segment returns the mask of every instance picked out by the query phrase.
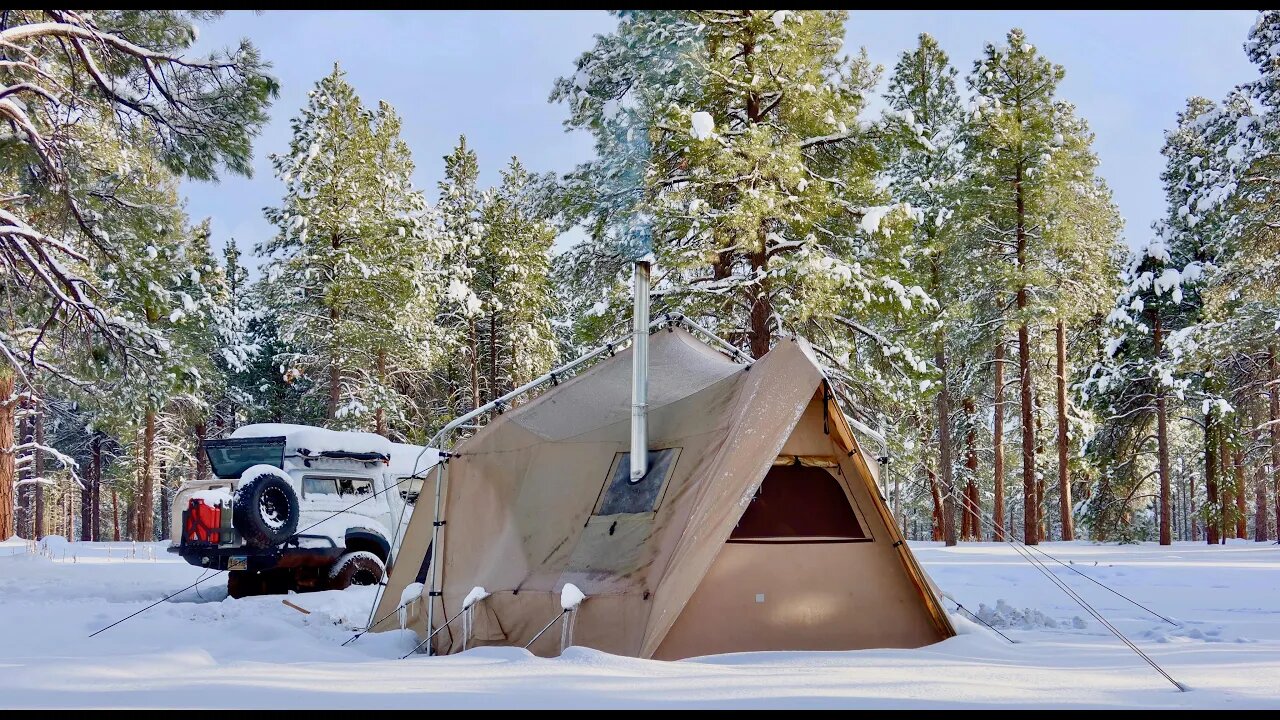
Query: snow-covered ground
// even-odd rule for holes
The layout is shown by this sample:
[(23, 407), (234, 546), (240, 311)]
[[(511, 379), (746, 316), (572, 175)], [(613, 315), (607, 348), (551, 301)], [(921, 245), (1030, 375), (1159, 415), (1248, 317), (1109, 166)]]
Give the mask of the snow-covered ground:
[(1280, 707), (1280, 545), (1235, 541), (1223, 549), (1199, 544), (1120, 546), (1050, 543), (1046, 550), (1179, 623), (1170, 626), (1060, 566), (1054, 570), (1191, 691), (1181, 694), (1006, 545), (972, 543), (949, 549), (927, 542), (912, 547), (941, 588), (1015, 640), (1016, 645), (956, 613), (960, 636), (919, 650), (750, 653), (666, 663), (618, 657), (574, 647), (557, 659), (540, 659), (514, 648), (479, 648), (453, 657), (396, 659), (414, 645), (409, 632), (369, 634), (344, 648), (340, 646), (367, 617), (371, 594), (363, 588), (290, 596), (308, 615), (284, 605), (281, 596), (229, 599), (220, 576), (96, 637), (88, 634), (200, 578), (202, 572), (163, 551), (164, 544), (52, 543), (42, 553), (15, 539), (0, 545), (0, 707), (277, 707), (336, 708), (693, 706), (698, 707)]

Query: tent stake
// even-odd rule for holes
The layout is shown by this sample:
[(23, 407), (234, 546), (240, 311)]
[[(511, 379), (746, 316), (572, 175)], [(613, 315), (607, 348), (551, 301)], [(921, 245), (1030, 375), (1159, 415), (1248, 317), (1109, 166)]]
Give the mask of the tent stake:
[(527, 643), (523, 648), (527, 649), (549, 629), (558, 621), (568, 614), (571, 610), (569, 609), (565, 609), (554, 618)]

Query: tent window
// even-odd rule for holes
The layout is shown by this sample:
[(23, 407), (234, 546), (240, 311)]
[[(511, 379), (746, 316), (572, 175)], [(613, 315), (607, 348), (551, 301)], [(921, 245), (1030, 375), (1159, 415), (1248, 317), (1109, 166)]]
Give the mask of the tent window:
[(766, 476), (759, 490), (732, 533), (729, 542), (854, 542), (871, 540), (861, 527), (850, 501), (836, 477), (824, 468), (793, 465), (772, 467)]
[(630, 514), (652, 512), (658, 508), (669, 477), (679, 455), (680, 447), (648, 451), (648, 471), (645, 477), (634, 483), (630, 481), (630, 452), (616, 453), (607, 482), (597, 503), (596, 515)]

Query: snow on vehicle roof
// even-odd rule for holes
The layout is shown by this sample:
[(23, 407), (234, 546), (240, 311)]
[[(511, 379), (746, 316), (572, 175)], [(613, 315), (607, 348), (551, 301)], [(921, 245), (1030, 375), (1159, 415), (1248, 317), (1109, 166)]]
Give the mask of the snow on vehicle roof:
[(286, 453), (296, 452), (300, 449), (306, 449), (311, 454), (333, 451), (362, 453), (375, 452), (391, 458), (387, 469), (394, 475), (403, 476), (419, 474), (439, 462), (439, 451), (435, 449), (424, 450), (423, 446), (392, 442), (384, 437), (373, 433), (333, 430), (311, 426), (282, 423), (263, 423), (242, 426), (231, 434), (231, 438), (244, 438), (284, 436), (286, 440)]
[(305, 448), (311, 455), (329, 451), (361, 453), (373, 452), (389, 457), (393, 455), (393, 443), (384, 437), (373, 433), (342, 431), (338, 431), (311, 426), (280, 423), (248, 424), (237, 429), (231, 434), (231, 438), (247, 438), (285, 436), (286, 440), (285, 453), (292, 453)]

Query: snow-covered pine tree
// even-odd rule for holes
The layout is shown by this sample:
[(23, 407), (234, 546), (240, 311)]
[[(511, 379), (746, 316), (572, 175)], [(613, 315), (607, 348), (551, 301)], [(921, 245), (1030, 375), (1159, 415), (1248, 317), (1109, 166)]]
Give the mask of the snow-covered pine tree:
[(477, 289), (477, 267), (485, 260), (482, 243), (484, 232), (481, 217), (481, 193), (478, 187), (478, 159), (463, 135), (454, 151), (445, 157), (445, 174), (439, 185), (439, 201), (437, 206), (440, 228), (441, 261), (439, 278), (442, 294), (436, 315), (439, 337), (435, 347), (435, 399), (437, 404), (432, 413), (435, 418), (446, 420), (465, 413), (482, 404), (483, 392), (480, 367), (479, 326), (485, 306)]
[(441, 260), (436, 229), (427, 210), (424, 195), (413, 186), (412, 175), (415, 167), (407, 144), (401, 139), (401, 119), (389, 104), (381, 101), (373, 117), (372, 148), (373, 163), (369, 168), (368, 188), (377, 214), (362, 243), (367, 276), (361, 280), (364, 296), (346, 317), (354, 324), (350, 334), (366, 354), (361, 373), (364, 404), (373, 410), (372, 431), (387, 436), (394, 420), (399, 438), (405, 436), (413, 398), (420, 396), (426, 383), (434, 330), (434, 314), (438, 297), (436, 264)]
[(101, 426), (137, 440), (132, 446), (138, 481), (133, 499), (136, 510), (132, 537), (152, 539), (154, 532), (158, 435), (163, 424), (175, 428), (170, 434), (185, 437), (189, 424), (205, 412), (207, 392), (220, 383), (212, 358), (217, 341), (216, 314), (223, 288), (221, 273), (209, 249), (207, 224), (190, 227), (177, 195), (177, 180), (153, 156), (136, 150), (128, 156), (130, 169), (119, 176), (113, 191), (116, 198), (128, 203), (129, 211), (114, 219), (103, 218), (103, 226), (131, 262), (110, 262), (98, 269), (104, 296), (119, 316), (158, 340), (153, 351), (120, 358), (108, 352), (87, 353), (79, 374), (94, 381), (95, 392), (77, 394), (84, 406), (96, 408)]
[[(959, 375), (948, 362), (957, 349), (972, 348), (971, 338), (963, 337), (961, 329), (976, 289), (961, 224), (963, 164), (960, 140), (964, 113), (954, 79), (958, 74), (933, 37), (921, 33), (917, 47), (902, 54), (890, 78), (886, 98), (889, 108), (885, 115), (885, 177), (889, 179), (889, 191), (893, 198), (909, 205), (915, 216), (911, 243), (904, 245), (901, 262), (906, 270), (915, 269), (920, 283), (937, 303), (919, 316), (918, 341), (921, 354), (931, 354), (939, 382), (921, 384), (920, 399), (933, 395), (938, 455), (937, 465), (943, 508), (934, 509), (943, 520), (943, 537), (949, 546), (957, 542), (957, 489), (952, 415)], [(960, 510), (961, 527), (968, 530), (975, 508), (969, 506), (977, 491), (971, 472), (964, 477), (966, 485)], [(905, 426), (896, 435), (911, 437)]]
[(1057, 451), (1058, 513), (1062, 540), (1074, 540), (1073, 464), (1081, 472), (1087, 469), (1071, 459), (1079, 454), (1073, 451), (1072, 437), (1080, 439), (1091, 423), (1086, 410), (1072, 401), (1073, 367), (1086, 368), (1096, 357), (1098, 329), (1117, 292), (1119, 269), (1125, 250), (1119, 239), (1123, 223), (1105, 181), (1096, 174), (1098, 160), (1092, 149), (1093, 133), (1071, 104), (1060, 101), (1055, 104), (1053, 119), (1056, 130), (1053, 140), (1055, 149), (1045, 170), (1045, 207), (1042, 223), (1046, 249), (1043, 264), (1047, 285), (1039, 291), (1039, 300), (1049, 308), (1054, 326), (1052, 351), (1056, 426), (1053, 435)]
[(689, 104), (701, 93), (704, 75), (698, 60), (703, 52), (697, 19), (686, 11), (615, 10), (619, 23), (613, 32), (597, 36), (595, 46), (578, 57), (575, 74), (557, 79), (549, 100), (564, 104), (569, 114), (565, 129), (590, 131), (595, 145), (595, 157), (564, 176), (557, 196), (566, 225), (581, 225), (588, 238), (557, 258), (557, 292), (565, 314), (563, 343), (571, 352), (626, 331), (631, 260), (639, 247), (649, 244), (654, 194), (662, 186), (651, 181), (655, 169), (652, 131), (659, 112), (673, 104)]
[(272, 157), (277, 176), (286, 184), (282, 206), (263, 211), (279, 233), (257, 249), (266, 261), (264, 291), (282, 351), (277, 358), (290, 382), (301, 383), (304, 416), (323, 405), (326, 424), (337, 427), (386, 429), (388, 416), (397, 416), (406, 398), (396, 390), (393, 374), (404, 373), (419, 379), (424, 373), (431, 297), (427, 262), (434, 254), (431, 236), (421, 217), (425, 203), (410, 181), (413, 166), (407, 147), (399, 137), (400, 121), (385, 103), (374, 114), (365, 109), (338, 66), (310, 92), (308, 104), (294, 121), (289, 153)]
[(362, 244), (364, 231), (375, 224), (374, 210), (364, 177), (371, 160), (371, 117), (337, 65), (308, 95), (308, 104), (292, 122), (293, 135), (288, 153), (271, 155), (276, 176), (285, 184), (285, 195), (279, 208), (264, 208), (265, 217), (277, 227), (277, 236), (258, 245), (257, 254), (264, 259), (267, 297), (278, 321), (279, 336), (286, 349), (281, 360), (294, 373), (309, 380), (311, 402), (320, 404), (314, 393), (322, 390), (326, 423), (340, 426), (339, 411), (359, 410), (349, 379), (359, 362), (351, 355), (345, 313), (357, 299), (359, 280), (366, 269)]
[(907, 234), (891, 232), (909, 218), (874, 182), (878, 158), (860, 114), (878, 73), (863, 54), (849, 59), (840, 54), (847, 14), (840, 11), (736, 11), (625, 13), (615, 32), (597, 39), (596, 48), (580, 58), (575, 76), (558, 80), (553, 98), (570, 106), (569, 127), (592, 130), (599, 155), (567, 178), (570, 216), (586, 221), (592, 240), (572, 252), (571, 278), (597, 277), (578, 293), (618, 321), (624, 314), (618, 303), (625, 276), (624, 260), (650, 246), (657, 258), (654, 286), (655, 306), (676, 309), (705, 323), (756, 357), (765, 353), (778, 335), (797, 331), (813, 340), (837, 387), (857, 407), (887, 403), (928, 374), (928, 366), (898, 334), (898, 317), (932, 302), (917, 284), (902, 281), (901, 249)]
[(502, 185), (486, 195), (482, 216), (483, 230), (481, 268), (484, 310), (480, 342), (486, 401), (496, 398), (548, 370), (555, 361), (557, 350), (551, 319), (556, 313), (556, 300), (550, 274), (551, 248), (556, 236), (555, 229), (540, 213), (534, 186), (537, 181), (514, 156), (502, 174)]
[(1279, 349), (1273, 337), (1280, 326), (1280, 293), (1274, 280), (1280, 267), (1280, 236), (1275, 229), (1280, 220), (1277, 202), (1280, 198), (1280, 183), (1275, 170), (1280, 167), (1280, 10), (1261, 10), (1244, 46), (1248, 58), (1258, 69), (1258, 77), (1237, 87), (1214, 113), (1207, 115), (1199, 128), (1212, 150), (1199, 174), (1200, 181), (1187, 209), (1198, 216), (1222, 207), (1227, 210), (1216, 259), (1218, 271), (1212, 274), (1205, 295), (1207, 313), (1215, 319), (1214, 331), (1206, 334), (1205, 340), (1227, 349), (1234, 340), (1249, 339), (1243, 351), (1257, 367), (1253, 375), (1267, 389), (1271, 479), (1276, 522), (1280, 528), (1280, 399), (1280, 372), (1276, 359)]
[(1211, 265), (1204, 238), (1214, 236), (1221, 219), (1215, 214), (1206, 218), (1193, 213), (1189, 204), (1201, 185), (1210, 148), (1199, 128), (1214, 110), (1211, 101), (1194, 96), (1178, 116), (1176, 128), (1167, 135), (1163, 151), (1167, 164), (1162, 176), (1167, 202), (1167, 216), (1153, 225), (1153, 238), (1132, 254), (1121, 275), (1122, 287), (1108, 316), (1104, 356), (1090, 371), (1082, 393), (1103, 420), (1086, 447), (1101, 472), (1086, 514), (1095, 538), (1131, 538), (1128, 518), (1135, 510), (1132, 500), (1149, 477), (1158, 478), (1160, 543), (1168, 544), (1172, 538), (1171, 424), (1178, 413), (1170, 409), (1199, 398), (1210, 406), (1201, 408), (1202, 415), (1219, 408), (1215, 398), (1204, 396), (1204, 361), (1199, 346), (1203, 313), (1203, 291)]
[(96, 265), (130, 261), (103, 226), (103, 215), (128, 213), (130, 208), (113, 205), (116, 162), (99, 163), (101, 145), (112, 142), (156, 152), (170, 171), (212, 180), (221, 166), (240, 173), (250, 172), (250, 141), (266, 118), (265, 107), (277, 90), (252, 46), (244, 42), (237, 50), (207, 58), (181, 57), (195, 39), (194, 22), (217, 14), (206, 12), (136, 11), (7, 10), (0, 37), (10, 59), (0, 71), (8, 122), (18, 129), (0, 151), (0, 194), (7, 199), (0, 211), (0, 243), (13, 251), (1, 253), (3, 293), (20, 293), (32, 317), (6, 316), (0, 341), (0, 463), (0, 537), (12, 534), (12, 454), (15, 389), (43, 382), (48, 375), (73, 385), (84, 382), (56, 362), (58, 339), (90, 337), (96, 353), (150, 355), (161, 345), (137, 324), (120, 318), (98, 299)]
[(967, 80), (976, 97), (965, 140), (973, 177), (975, 211), (982, 213), (978, 229), (998, 261), (1000, 277), (1007, 279), (1015, 307), (1011, 322), (1017, 327), (1018, 371), (1022, 457), (1024, 541), (1032, 545), (1039, 541), (1036, 447), (1036, 420), (1033, 402), (1032, 333), (1043, 309), (1032, 306), (1032, 293), (1047, 284), (1039, 259), (1044, 257), (1043, 223), (1047, 207), (1048, 168), (1055, 149), (1058, 129), (1054, 121), (1054, 92), (1065, 71), (1039, 54), (1020, 29), (1014, 28), (1003, 45), (988, 43)]
[[(216, 311), (218, 346), (215, 351), (215, 364), (224, 381), (223, 394), (215, 401), (211, 416), (211, 427), (196, 433), (200, 437), (208, 436), (219, 437), (240, 424), (245, 409), (254, 403), (254, 393), (249, 370), (261, 350), (252, 331), (252, 322), (258, 310), (254, 305), (248, 271), (243, 264), (242, 253), (233, 236), (224, 245), (221, 270), (225, 283), (223, 301)], [(267, 363), (273, 363), (275, 358), (269, 358)]]

